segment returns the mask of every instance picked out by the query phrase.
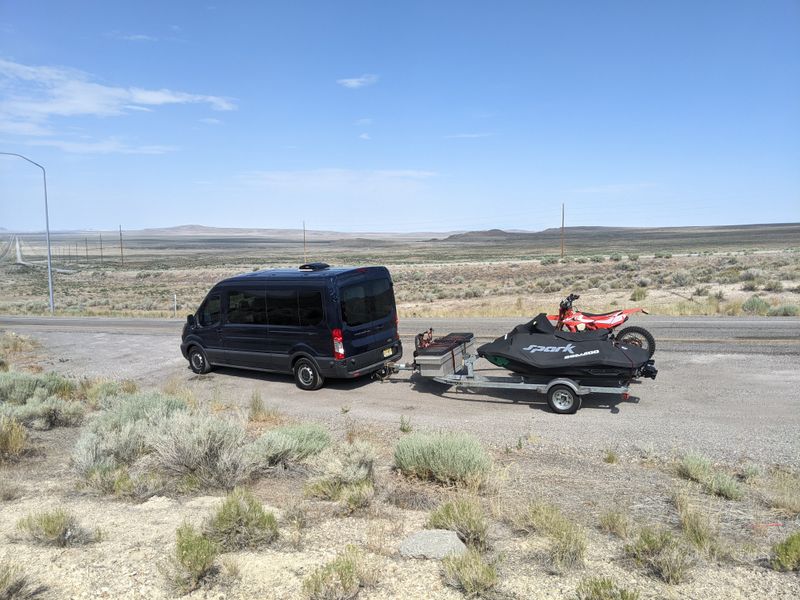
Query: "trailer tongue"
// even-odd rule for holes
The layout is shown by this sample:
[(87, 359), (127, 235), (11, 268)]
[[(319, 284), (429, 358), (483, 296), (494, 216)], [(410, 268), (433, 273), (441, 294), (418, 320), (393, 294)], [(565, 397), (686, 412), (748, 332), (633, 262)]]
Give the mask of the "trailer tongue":
[[(414, 359), (413, 363), (389, 363), (386, 371), (381, 374), (384, 378), (401, 371), (411, 371), (421, 376), (455, 388), (488, 389), (516, 389), (530, 391), (547, 395), (548, 404), (553, 411), (560, 414), (574, 413), (580, 408), (582, 396), (593, 393), (622, 395), (623, 400), (628, 400), (629, 380), (588, 382), (556, 374), (519, 374), (504, 376), (487, 376), (475, 373), (475, 366), (480, 357), (475, 347), (475, 339), (472, 333), (450, 333), (442, 337), (434, 338), (432, 329), (416, 336)], [(654, 374), (655, 368), (649, 360), (648, 366)]]

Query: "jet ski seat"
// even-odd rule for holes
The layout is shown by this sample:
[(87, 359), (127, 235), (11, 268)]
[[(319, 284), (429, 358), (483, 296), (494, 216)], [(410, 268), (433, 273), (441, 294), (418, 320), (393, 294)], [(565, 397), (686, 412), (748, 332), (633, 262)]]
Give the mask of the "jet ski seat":
[(600, 340), (604, 340), (608, 338), (609, 334), (609, 330), (594, 330), (590, 331), (572, 332), (557, 331), (554, 333), (555, 337), (569, 341), (580, 342)]

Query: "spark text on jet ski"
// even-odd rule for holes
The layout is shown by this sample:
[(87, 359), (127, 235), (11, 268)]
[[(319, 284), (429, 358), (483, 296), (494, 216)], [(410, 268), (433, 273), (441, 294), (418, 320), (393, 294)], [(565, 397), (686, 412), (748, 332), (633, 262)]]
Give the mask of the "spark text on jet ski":
[(552, 346), (530, 345), (522, 349), (532, 353), (541, 352), (562, 352), (570, 354), (573, 354), (574, 344), (569, 343), (565, 346)]

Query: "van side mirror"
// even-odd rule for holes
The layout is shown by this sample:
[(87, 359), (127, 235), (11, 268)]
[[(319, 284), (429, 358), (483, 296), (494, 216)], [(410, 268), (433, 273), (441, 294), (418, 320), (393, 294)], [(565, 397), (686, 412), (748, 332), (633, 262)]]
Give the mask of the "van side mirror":
[(186, 319), (187, 323), (190, 327), (194, 327), (196, 323), (195, 315), (191, 314), (189, 314)]

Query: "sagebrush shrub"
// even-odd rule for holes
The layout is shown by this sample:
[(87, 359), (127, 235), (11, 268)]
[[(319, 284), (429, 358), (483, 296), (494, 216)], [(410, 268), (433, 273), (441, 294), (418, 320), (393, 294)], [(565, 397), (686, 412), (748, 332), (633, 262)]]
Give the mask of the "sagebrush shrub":
[(253, 468), (246, 451), (246, 436), (244, 428), (240, 423), (207, 415), (191, 414), (179, 411), (170, 416), (164, 423), (162, 428), (153, 432), (147, 439), (147, 444), (151, 448), (155, 463), (159, 471), (174, 477), (195, 477), (203, 486), (231, 489), (252, 474)]
[(33, 397), (36, 390), (44, 390), (44, 396), (56, 396), (62, 398), (69, 398), (74, 396), (78, 386), (74, 382), (55, 373), (37, 374), (32, 374), (9, 371), (10, 372), (0, 372), (0, 402), (8, 402), (18, 404), (23, 404), (29, 399)]
[(250, 445), (249, 454), (254, 464), (260, 469), (267, 469), (277, 465), (295, 461), (300, 461), (318, 454), (330, 445), (330, 435), (326, 429), (320, 425), (314, 424), (301, 424), (281, 427), (268, 431)]
[(487, 480), (491, 466), (491, 460), (481, 444), (472, 436), (460, 433), (412, 433), (399, 441), (395, 448), (394, 457), (395, 465), (404, 475), (433, 480), (446, 484), (459, 484), (479, 487)]

